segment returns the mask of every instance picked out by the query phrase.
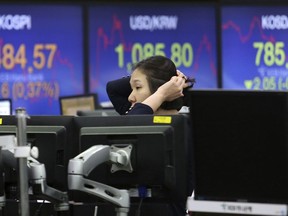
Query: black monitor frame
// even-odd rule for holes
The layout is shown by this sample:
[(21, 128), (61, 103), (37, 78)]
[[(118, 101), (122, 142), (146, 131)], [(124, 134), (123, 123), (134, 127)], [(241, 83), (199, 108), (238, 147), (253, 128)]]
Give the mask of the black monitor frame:
[(288, 203), (288, 197), (288, 93), (276, 91), (257, 91), (235, 90), (190, 90), (189, 97), (190, 114), (192, 127), (194, 150), (195, 180), (195, 188), (194, 195), (196, 200), (237, 201), (273, 203)]
[(120, 114), (114, 109), (96, 109), (94, 110), (81, 110), (77, 111), (77, 116), (119, 116)]
[(152, 195), (151, 199), (165, 199), (186, 201), (188, 192), (188, 150), (188, 135), (187, 131), (188, 122), (188, 118), (183, 115), (167, 116), (137, 115), (135, 116), (116, 116), (94, 117), (74, 117), (77, 137), (79, 137), (79, 153), (89, 148), (94, 145), (115, 145), (118, 147), (123, 147), (129, 144), (133, 146), (131, 157), (133, 172), (120, 171), (113, 173), (110, 172), (111, 168), (110, 164), (105, 163), (93, 170), (87, 178), (99, 182), (121, 189), (136, 189), (143, 186), (151, 190)]
[[(52, 187), (59, 190), (66, 191), (67, 189), (67, 167), (69, 159), (75, 156), (75, 148), (76, 144), (73, 135), (73, 116), (28, 116), (26, 124), (27, 142), (31, 147), (34, 146), (38, 147), (39, 151), (39, 157), (35, 159), (45, 165), (47, 181), (47, 184)], [(12, 115), (10, 116), (0, 116), (2, 123), (0, 127), (0, 135), (13, 135), (17, 136), (17, 117)], [(12, 184), (16, 180), (17, 170), (7, 168), (5, 172), (7, 184)]]

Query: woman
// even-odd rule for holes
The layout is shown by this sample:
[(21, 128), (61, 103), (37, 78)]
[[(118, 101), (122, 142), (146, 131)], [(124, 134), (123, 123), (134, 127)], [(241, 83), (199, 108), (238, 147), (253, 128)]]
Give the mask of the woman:
[(126, 114), (130, 115), (141, 114), (156, 114), (160, 115), (165, 114), (177, 114), (183, 105), (183, 90), (193, 86), (195, 79), (188, 79), (184, 74), (177, 70), (175, 64), (170, 59), (163, 56), (153, 56), (144, 60), (143, 60), (136, 64), (133, 68), (131, 77), (124, 78), (108, 82), (106, 88), (109, 98), (117, 112), (122, 115)]
[[(124, 78), (108, 82), (106, 87), (107, 93), (115, 109), (119, 114), (124, 115), (148, 114), (169, 115), (177, 114), (183, 105), (183, 91), (194, 85), (195, 81), (194, 79), (188, 79), (184, 74), (177, 70), (173, 62), (168, 58), (161, 56), (154, 56), (141, 61), (134, 66), (132, 72), (131, 77)], [(186, 203), (182, 202), (170, 204), (174, 216), (182, 216), (186, 215)], [(192, 172), (191, 166), (192, 161), (189, 161), (190, 166), (188, 171), (189, 175), (189, 185), (190, 187), (187, 196), (191, 195), (193, 187)]]

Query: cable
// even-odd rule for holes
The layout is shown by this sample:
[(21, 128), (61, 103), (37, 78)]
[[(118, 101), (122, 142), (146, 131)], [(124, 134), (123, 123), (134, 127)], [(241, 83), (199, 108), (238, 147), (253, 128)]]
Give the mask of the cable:
[(136, 210), (136, 215), (134, 216), (140, 216), (141, 212), (141, 209), (144, 198), (148, 197), (147, 196), (148, 191), (146, 187), (144, 186), (139, 186), (138, 189), (138, 193), (140, 198), (141, 198), (137, 209)]
[(135, 216), (140, 216), (141, 215), (141, 211), (142, 203), (144, 199), (145, 198), (141, 198), (140, 201), (140, 202), (136, 211), (136, 212)]
[(35, 211), (34, 216), (40, 216), (41, 212), (41, 209), (45, 201), (44, 199), (43, 201)]

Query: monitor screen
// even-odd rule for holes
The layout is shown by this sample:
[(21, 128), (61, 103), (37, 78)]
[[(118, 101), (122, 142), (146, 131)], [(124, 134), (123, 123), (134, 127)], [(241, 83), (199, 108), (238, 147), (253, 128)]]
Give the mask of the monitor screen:
[(137, 62), (153, 55), (163, 55), (171, 59), (179, 70), (183, 71), (187, 76), (196, 78), (197, 82), (194, 88), (217, 88), (217, 57), (216, 28), (216, 7), (214, 4), (176, 3), (169, 3), (161, 4), (154, 2), (136, 3), (130, 3), (120, 4), (97, 4), (89, 7), (89, 15), (88, 19), (89, 27), (89, 82), (90, 92), (97, 92), (101, 103), (109, 100), (105, 90), (106, 83), (111, 80), (117, 79), (131, 74), (131, 66)]
[(267, 90), (288, 90), (288, 80), (287, 76), (288, 72), (287, 51), (288, 53), (287, 39), (288, 35), (287, 20), (287, 14), (288, 4), (282, 5), (276, 4), (272, 5), (246, 4), (239, 5), (222, 5), (221, 10), (222, 59), (222, 85), (224, 89)]
[(165, 198), (173, 200), (187, 200), (188, 188), (187, 166), (188, 162), (187, 158), (189, 154), (187, 150), (188, 146), (187, 117), (182, 115), (168, 116), (156, 116), (144, 115), (140, 116), (116, 116), (94, 117), (75, 117), (75, 127), (77, 136), (79, 136), (79, 145), (80, 153), (94, 145), (107, 145), (122, 148), (132, 145), (131, 158), (132, 172), (123, 171), (111, 172), (111, 163), (104, 163), (94, 169), (87, 178), (99, 182), (121, 189), (126, 189), (137, 190), (141, 186), (145, 187), (149, 192), (151, 198)]
[(194, 159), (195, 169), (195, 199), (200, 200), (235, 201), (281, 203), (287, 203), (288, 199), (288, 158), (287, 154), (288, 148), (288, 92), (282, 92), (273, 91), (221, 90), (213, 91), (205, 90), (193, 90), (189, 91), (191, 123), (193, 126)]
[[(0, 73), (0, 98), (12, 98), (14, 108), (21, 107), (25, 107), (29, 115), (59, 115), (59, 108), (58, 97), (63, 95), (84, 93), (83, 76), (84, 72), (83, 53), (83, 20), (82, 7), (79, 5), (58, 4), (18, 3), (11, 3), (7, 2), (0, 5), (0, 12), (1, 16), (0, 27), (0, 50), (1, 54), (0, 59), (1, 64)], [(50, 15), (53, 10), (53, 16)]]
[[(27, 120), (27, 125), (26, 129), (27, 135), (27, 142), (31, 147), (35, 146), (38, 147), (39, 153), (39, 157), (35, 159), (45, 165), (47, 181), (48, 185), (60, 190), (67, 190), (67, 167), (69, 159), (75, 156), (75, 151), (74, 154), (72, 148), (75, 139), (72, 136), (72, 129), (73, 117), (69, 116), (30, 116)], [(1, 121), (0, 130), (0, 135), (13, 135), (17, 136), (17, 120), (16, 116), (0, 116)], [(16, 169), (11, 169), (11, 167), (5, 167), (5, 181), (7, 186), (12, 185), (13, 188), (17, 182)], [(11, 187), (6, 187), (7, 190), (11, 189)], [(8, 195), (11, 191), (7, 191)]]
[(98, 103), (98, 95), (96, 94), (82, 94), (84, 95), (79, 95), (65, 96), (59, 97), (60, 109), (60, 113), (63, 115), (70, 115), (75, 116), (77, 115), (77, 111), (92, 111), (94, 110), (100, 106)]
[(12, 100), (10, 99), (0, 99), (0, 116), (3, 115), (12, 115)]

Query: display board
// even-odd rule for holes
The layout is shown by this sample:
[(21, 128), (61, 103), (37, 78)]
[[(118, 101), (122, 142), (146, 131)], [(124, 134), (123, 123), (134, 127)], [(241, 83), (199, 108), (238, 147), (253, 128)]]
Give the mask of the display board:
[(214, 5), (198, 5), (185, 3), (177, 4), (160, 4), (144, 3), (146, 4), (96, 5), (89, 8), (89, 52), (90, 92), (99, 94), (99, 102), (105, 102), (109, 100), (106, 91), (106, 83), (111, 80), (117, 79), (130, 74), (132, 65), (143, 59), (153, 55), (163, 55), (170, 58), (176, 64), (177, 68), (184, 72), (188, 76), (196, 78), (195, 88), (217, 88), (217, 82), (216, 35), (216, 26), (215, 9)]
[(80, 6), (62, 5), (43, 5), (39, 4), (35, 5), (24, 4), (16, 5), (17, 4), (9, 5), (3, 4), (0, 8), (0, 98), (11, 98), (13, 101), (13, 111), (18, 107), (25, 107), (28, 114), (59, 114), (60, 112), (58, 97), (62, 95), (78, 94), (82, 94), (84, 90), (83, 77), (83, 36), (82, 9)]
[(223, 88), (228, 89), (248, 89), (255, 90), (259, 89), (268, 90), (288, 90), (288, 62), (286, 54), (288, 51), (287, 43), (288, 33), (288, 6), (246, 6), (226, 6), (222, 6), (222, 48)]

